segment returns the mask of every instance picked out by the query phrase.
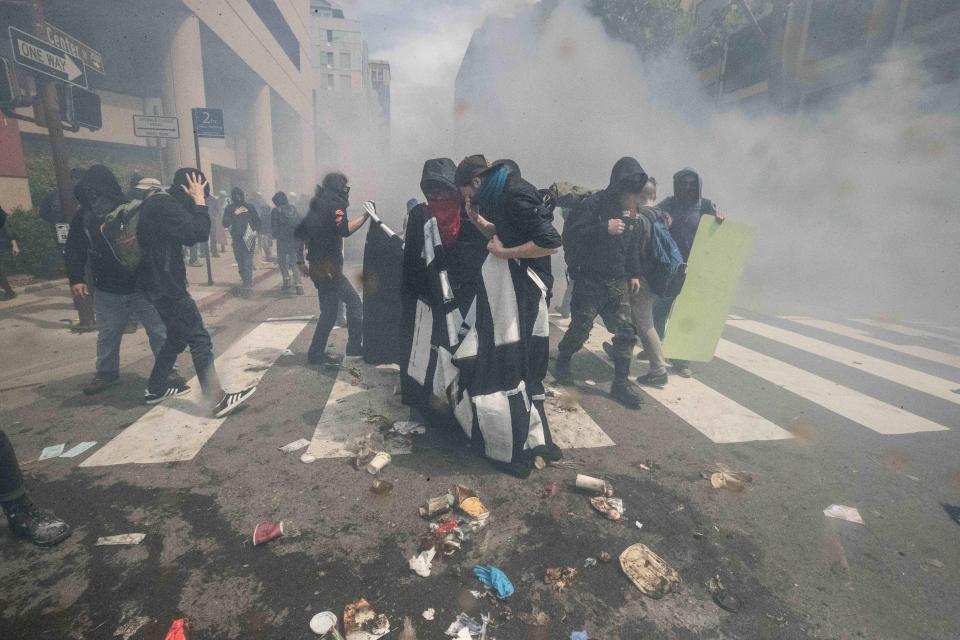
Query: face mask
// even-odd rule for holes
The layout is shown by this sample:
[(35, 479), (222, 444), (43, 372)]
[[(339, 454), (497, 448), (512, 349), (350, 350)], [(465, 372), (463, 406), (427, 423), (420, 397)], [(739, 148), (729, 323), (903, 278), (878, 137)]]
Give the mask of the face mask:
[(455, 245), (461, 228), (461, 219), (460, 215), (461, 203), (459, 198), (428, 199), (428, 207), (432, 215), (437, 221), (443, 247), (448, 250)]

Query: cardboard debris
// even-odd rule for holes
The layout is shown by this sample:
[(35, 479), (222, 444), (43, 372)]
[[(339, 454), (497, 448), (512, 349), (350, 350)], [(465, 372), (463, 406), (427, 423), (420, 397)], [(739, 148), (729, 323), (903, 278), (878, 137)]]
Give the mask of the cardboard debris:
[(136, 545), (141, 543), (145, 538), (145, 533), (129, 533), (110, 536), (99, 537), (94, 546), (128, 545)]
[(454, 498), (454, 505), (460, 510), (470, 517), (480, 521), (486, 520), (490, 514), (486, 507), (483, 505), (478, 496), (474, 491), (461, 485), (455, 485), (450, 488), (450, 493)]
[(831, 518), (839, 519), (854, 523), (863, 525), (864, 522), (859, 512), (856, 508), (842, 505), (833, 504), (831, 505), (823, 511), (824, 515)]
[(634, 585), (643, 593), (651, 598), (658, 599), (669, 593), (678, 590), (681, 582), (679, 575), (668, 563), (645, 545), (638, 543), (629, 547), (621, 554), (620, 559), (621, 568)]
[(96, 445), (97, 441), (86, 441), (78, 444), (63, 453), (58, 457), (67, 458), (72, 458), (80, 455)]
[(61, 444), (45, 447), (42, 451), (37, 461), (41, 461), (53, 458), (60, 457), (64, 450), (65, 444), (61, 443)]
[(285, 454), (293, 452), (308, 446), (310, 445), (310, 441), (304, 438), (301, 438), (290, 443), (277, 448)]

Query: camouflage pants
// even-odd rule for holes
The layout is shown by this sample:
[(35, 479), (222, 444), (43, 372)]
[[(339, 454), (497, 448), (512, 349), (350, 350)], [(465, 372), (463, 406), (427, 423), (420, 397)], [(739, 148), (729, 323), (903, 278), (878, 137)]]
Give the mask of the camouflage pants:
[(573, 294), (571, 302), (571, 321), (568, 329), (558, 345), (558, 349), (561, 353), (572, 354), (580, 350), (588, 339), (596, 317), (600, 316), (608, 330), (614, 334), (613, 343), (614, 356), (616, 360), (629, 361), (637, 340), (636, 330), (633, 322), (627, 281), (621, 280), (602, 282), (581, 277), (573, 282)]

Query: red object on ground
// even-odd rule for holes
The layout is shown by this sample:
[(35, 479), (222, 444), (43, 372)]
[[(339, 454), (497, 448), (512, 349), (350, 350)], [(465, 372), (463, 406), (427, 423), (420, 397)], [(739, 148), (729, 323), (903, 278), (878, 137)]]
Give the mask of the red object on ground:
[(454, 519), (455, 520), (450, 520), (444, 521), (438, 524), (434, 530), (434, 534), (443, 535), (451, 532), (458, 526), (458, 521)]
[(255, 546), (283, 536), (283, 521), (277, 522), (265, 521), (257, 524), (253, 534), (253, 545)]
[(189, 628), (189, 621), (185, 618), (184, 618), (174, 620), (164, 640), (187, 640), (187, 636), (186, 633)]
[(554, 482), (549, 482), (546, 487), (547, 493), (551, 495), (555, 494), (558, 490), (558, 485)]

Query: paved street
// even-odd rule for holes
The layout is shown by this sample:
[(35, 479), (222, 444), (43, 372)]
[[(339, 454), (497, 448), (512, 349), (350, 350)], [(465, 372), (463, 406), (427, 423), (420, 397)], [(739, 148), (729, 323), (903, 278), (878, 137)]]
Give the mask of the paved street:
[[(261, 384), (249, 406), (221, 421), (199, 416), (191, 396), (148, 409), (141, 400), (152, 359), (143, 332), (125, 337), (122, 382), (96, 398), (79, 393), (92, 372), (95, 334), (74, 335), (60, 320), (74, 315), (62, 288), (45, 289), (0, 308), (0, 339), (6, 359), (0, 379), (0, 425), (14, 442), (34, 498), (75, 525), (73, 537), (51, 550), (27, 546), (0, 530), (0, 638), (162, 638), (174, 618), (189, 617), (196, 638), (310, 638), (310, 616), (365, 598), (397, 628), (410, 615), (421, 639), (441, 638), (458, 613), (491, 614), (491, 635), (499, 639), (567, 639), (571, 631), (587, 629), (591, 638), (822, 638), (919, 639), (960, 637), (960, 617), (954, 605), (960, 588), (960, 529), (941, 504), (960, 505), (960, 328), (817, 314), (786, 317), (743, 310), (731, 317), (713, 363), (694, 365), (694, 380), (672, 377), (666, 390), (649, 390), (639, 413), (622, 409), (604, 395), (613, 372), (600, 346), (608, 334), (597, 326), (585, 352), (574, 357), (576, 388), (554, 387), (548, 405), (554, 437), (576, 468), (553, 465), (523, 481), (504, 475), (476, 455), (458, 432), (435, 431), (385, 442), (394, 459), (381, 476), (395, 485), (385, 496), (370, 492), (372, 476), (352, 468), (351, 448), (377, 428), (375, 415), (403, 421), (408, 415), (395, 394), (397, 369), (347, 361), (337, 370), (304, 367), (317, 299), (281, 295), (277, 273), (261, 269), (255, 294), (247, 300), (221, 294), (205, 307), (225, 387)], [(488, 523), (449, 558), (435, 558), (431, 577), (418, 577), (406, 565), (428, 525), (416, 508), (456, 483), (475, 489), (492, 514)], [(669, 562), (683, 579), (680, 591), (655, 601), (641, 594), (622, 573), (616, 557), (634, 542), (643, 542)], [(577, 471), (607, 478), (626, 507), (624, 522), (605, 521), (572, 484)], [(501, 567), (517, 589), (505, 604), (469, 593), (481, 588), (471, 569), (479, 564)], [(701, 474), (722, 467), (746, 473), (753, 478), (741, 493), (714, 488)], [(705, 585), (717, 573), (743, 606), (734, 614), (715, 605)], [(97, 445), (79, 457), (36, 461), (44, 446), (96, 441)], [(263, 546), (251, 546), (253, 527), (261, 520), (284, 520), (286, 535)], [(577, 567), (574, 583), (560, 593), (543, 581), (547, 567)], [(147, 537), (137, 546), (94, 546), (98, 537), (139, 531)], [(856, 507), (864, 524), (826, 518), (822, 510), (833, 504)], [(301, 437), (310, 447), (285, 456), (277, 448)], [(604, 551), (614, 556), (611, 564), (583, 565)], [(346, 332), (335, 330), (333, 350), (342, 352)], [(553, 345), (566, 323), (554, 317)], [(305, 450), (318, 458), (312, 465), (299, 461)], [(190, 379), (190, 358), (182, 357), (181, 370)], [(437, 610), (433, 622), (420, 616), (428, 607)], [(218, 269), (231, 278), (228, 257)]]

